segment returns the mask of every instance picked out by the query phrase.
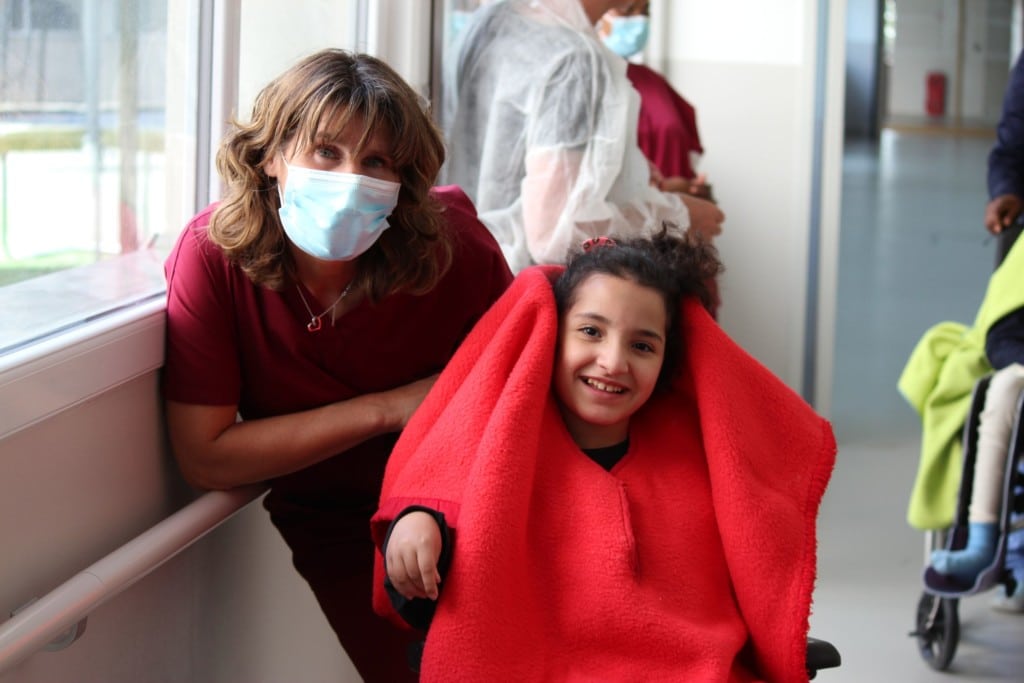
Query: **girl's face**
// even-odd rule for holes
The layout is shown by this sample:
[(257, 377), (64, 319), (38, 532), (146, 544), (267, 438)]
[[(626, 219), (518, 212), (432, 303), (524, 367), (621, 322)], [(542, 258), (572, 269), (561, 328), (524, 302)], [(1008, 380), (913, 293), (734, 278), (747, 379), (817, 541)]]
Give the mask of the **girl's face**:
[(581, 282), (575, 293), (575, 302), (564, 314), (560, 323), (559, 342), (554, 371), (554, 387), (568, 430), (578, 445), (585, 449), (615, 445), (627, 439), (629, 418), (647, 401), (654, 389), (663, 363), (666, 338), (667, 315), (663, 298), (658, 291), (621, 278), (605, 274), (594, 274)]

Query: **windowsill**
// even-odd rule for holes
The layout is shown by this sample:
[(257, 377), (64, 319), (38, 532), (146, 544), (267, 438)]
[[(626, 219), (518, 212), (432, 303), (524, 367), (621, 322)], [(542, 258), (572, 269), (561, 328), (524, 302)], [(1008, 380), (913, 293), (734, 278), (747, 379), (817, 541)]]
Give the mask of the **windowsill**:
[(166, 289), (162, 267), (163, 256), (152, 248), (84, 266), (40, 276), (0, 288), (0, 358), (115, 311), (125, 309), (162, 295)]
[(162, 366), (163, 361), (165, 290), (161, 257), (157, 251), (149, 250), (70, 270), (58, 272), (0, 288), (0, 406), (0, 439)]

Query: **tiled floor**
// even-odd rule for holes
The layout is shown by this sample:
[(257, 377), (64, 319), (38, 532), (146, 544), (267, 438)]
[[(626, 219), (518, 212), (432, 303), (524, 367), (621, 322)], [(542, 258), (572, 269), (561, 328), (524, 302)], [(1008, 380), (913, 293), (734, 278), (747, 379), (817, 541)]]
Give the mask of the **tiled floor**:
[(946, 319), (971, 322), (991, 271), (994, 247), (980, 221), (985, 200), (985, 159), (992, 139), (885, 131), (879, 144), (860, 143), (847, 145), (844, 170), (833, 419), (839, 445), (838, 464), (821, 510), (818, 586), (815, 595), (811, 634), (837, 644), (845, 661), (840, 669), (821, 672), (816, 681), (836, 683), (959, 681), (1024, 681), (1024, 615), (1008, 615), (990, 610), (991, 592), (960, 601), (961, 639), (949, 673), (933, 672), (920, 657), (915, 639), (907, 636), (914, 626), (924, 554), (924, 534), (906, 525), (905, 510), (918, 459), (919, 425), (915, 414), (896, 392), (897, 377), (915, 341), (929, 325)]

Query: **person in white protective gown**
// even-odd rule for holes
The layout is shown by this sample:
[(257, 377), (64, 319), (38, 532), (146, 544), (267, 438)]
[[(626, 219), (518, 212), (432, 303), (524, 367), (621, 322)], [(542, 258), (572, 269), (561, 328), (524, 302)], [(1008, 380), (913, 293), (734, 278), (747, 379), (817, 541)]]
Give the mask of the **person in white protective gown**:
[(607, 10), (625, 4), (621, 0), (503, 0), (478, 9), (453, 46), (445, 63), (442, 120), (450, 150), (443, 181), (461, 186), (476, 204), (481, 219), (495, 235), (513, 272), (535, 263), (561, 263), (572, 245), (599, 235), (644, 236), (658, 231), (666, 221), (680, 231), (695, 229), (709, 239), (720, 232), (724, 214), (712, 202), (660, 190), (652, 184), (652, 167), (637, 145), (639, 97), (626, 77), (626, 62), (604, 46), (593, 25)]

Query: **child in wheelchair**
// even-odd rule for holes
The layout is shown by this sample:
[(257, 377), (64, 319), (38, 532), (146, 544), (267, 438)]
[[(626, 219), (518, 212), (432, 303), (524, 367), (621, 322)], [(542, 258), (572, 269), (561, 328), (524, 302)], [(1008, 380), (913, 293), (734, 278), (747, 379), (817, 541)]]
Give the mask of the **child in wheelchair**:
[(1010, 534), (1002, 560), (1011, 573), (1014, 586), (1006, 598), (995, 603), (1002, 609), (1024, 612), (1024, 569), (1021, 565), (1020, 531), (1013, 531), (1015, 489), (1013, 473), (1006, 470), (1017, 467), (1013, 438), (1023, 416), (1017, 412), (1024, 384), (1024, 310), (1019, 309), (1004, 318), (991, 329), (987, 337), (986, 354), (996, 371), (980, 387), (984, 393), (978, 397), (977, 439), (973, 445), (973, 458), (968, 457), (965, 463), (974, 469), (963, 478), (970, 481), (969, 497), (961, 492), (961, 500), (967, 501), (967, 538), (961, 547), (936, 549), (931, 553), (930, 566), (937, 574), (952, 579), (957, 585), (978, 588), (979, 575), (997, 562), (1003, 534)]
[(834, 462), (835, 445), (830, 426), (782, 383), (730, 341), (699, 303), (707, 304), (706, 283), (719, 267), (712, 249), (698, 241), (662, 235), (647, 239), (591, 239), (566, 267), (527, 268), (473, 330), (403, 433), (389, 461), (373, 532), (380, 549), (374, 607), (395, 619), (395, 610), (427, 632), (420, 668), (422, 681), (571, 680), (807, 680), (810, 647), (806, 636), (815, 569), (816, 513)]
[(1014, 435), (1020, 398), (1024, 383), (1024, 241), (1018, 241), (992, 276), (972, 327), (950, 322), (940, 323), (926, 332), (913, 351), (898, 383), (901, 392), (923, 417), (922, 456), (908, 511), (910, 525), (928, 531), (949, 529), (958, 523), (945, 548), (932, 550), (925, 576), (926, 585), (938, 595), (963, 595), (984, 590), (1001, 581), (1009, 591), (1000, 604), (1005, 609), (1024, 609), (1024, 559), (1021, 555), (1020, 532), (1011, 535), (1011, 520), (1015, 520), (1016, 470)]

